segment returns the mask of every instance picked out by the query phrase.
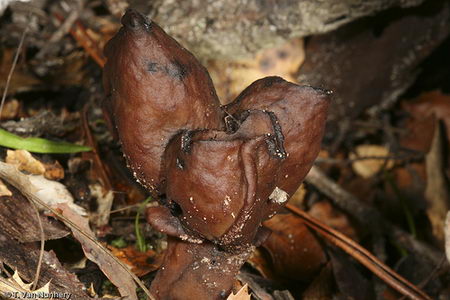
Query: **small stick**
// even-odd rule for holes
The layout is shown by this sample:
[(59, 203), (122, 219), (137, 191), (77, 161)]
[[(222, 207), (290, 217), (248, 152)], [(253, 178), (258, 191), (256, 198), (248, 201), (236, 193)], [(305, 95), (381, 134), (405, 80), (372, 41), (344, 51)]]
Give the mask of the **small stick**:
[(31, 290), (35, 290), (38, 282), (43, 259), (45, 242), (45, 233), (43, 227), (42, 221), (37, 207), (35, 203), (32, 201), (28, 199), (31, 204), (33, 207), (37, 215), (40, 232), (40, 240), (41, 238), (40, 245), (40, 252), (34, 279)]
[(26, 34), (28, 31), (28, 26), (26, 26), (21, 36), (21, 38), (15, 55), (13, 61), (10, 71), (8, 75), (3, 94), (0, 105), (0, 119), (1, 121), (1, 116), (3, 109), (4, 104), (7, 94), (12, 76), (14, 72), (21, 50), (23, 46), (24, 41)]
[(310, 216), (305, 212), (290, 204), (286, 204), (286, 208), (296, 215), (303, 219), (308, 226), (325, 237), (329, 241), (349, 254), (358, 261), (393, 288), (399, 292), (415, 300), (431, 299), (430, 297), (414, 285), (399, 275), (394, 271), (380, 261), (367, 250), (346, 236)]
[(408, 233), (389, 222), (375, 209), (370, 207), (352, 194), (344, 189), (320, 170), (320, 168), (313, 166), (311, 170), (305, 179), (306, 182), (313, 185), (322, 193), (331, 199), (332, 202), (338, 207), (354, 217), (359, 222), (364, 225), (369, 229), (374, 231), (378, 234), (381, 232), (387, 234), (391, 240), (393, 240), (409, 250), (409, 251), (417, 253), (427, 258), (436, 265), (440, 263), (441, 253), (433, 248), (414, 238)]

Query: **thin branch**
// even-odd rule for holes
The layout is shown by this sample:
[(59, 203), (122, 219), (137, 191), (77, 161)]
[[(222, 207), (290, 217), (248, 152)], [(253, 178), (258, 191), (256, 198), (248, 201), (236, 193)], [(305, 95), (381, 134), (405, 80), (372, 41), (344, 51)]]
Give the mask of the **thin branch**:
[(4, 273), (9, 277), (12, 277), (12, 273), (11, 275), (6, 268), (5, 269), (4, 265), (2, 261), (0, 261), (0, 275), (2, 271)]
[(45, 242), (45, 234), (41, 218), (39, 212), (39, 211), (36, 205), (33, 201), (29, 200), (29, 201), (32, 205), (37, 215), (40, 232), (40, 252), (38, 261), (37, 265), (34, 279), (31, 290), (35, 290), (38, 283), (39, 278), (43, 259)]
[(341, 233), (324, 224), (310, 216), (305, 212), (290, 204), (286, 204), (286, 208), (304, 220), (307, 225), (325, 237), (329, 241), (352, 256), (355, 259), (365, 266), (386, 283), (399, 292), (415, 300), (422, 300), (424, 299), (431, 300), (431, 298), (414, 285), (399, 275), (394, 271), (379, 260), (368, 251), (352, 240)]
[(28, 31), (28, 26), (26, 26), (21, 36), (21, 38), (15, 55), (13, 61), (11, 68), (9, 72), (5, 86), (0, 105), (0, 119), (1, 121), (1, 116), (3, 109), (4, 104), (7, 94), (12, 76), (14, 72), (21, 50), (23, 46), (24, 41), (26, 34)]
[(69, 32), (79, 16), (81, 11), (78, 9), (74, 9), (68, 16), (61, 25), (52, 35), (47, 42), (41, 49), (36, 56), (36, 59), (41, 59), (46, 56), (46, 55), (54, 46), (57, 41), (58, 41), (65, 35)]
[(313, 185), (322, 193), (331, 199), (335, 205), (346, 212), (367, 228), (377, 234), (384, 233), (392, 240), (400, 244), (408, 250), (419, 254), (427, 258), (436, 265), (441, 261), (441, 253), (435, 249), (414, 238), (408, 233), (394, 225), (383, 217), (377, 210), (369, 206), (349, 192), (344, 189), (320, 170), (320, 169), (314, 165), (304, 181)]

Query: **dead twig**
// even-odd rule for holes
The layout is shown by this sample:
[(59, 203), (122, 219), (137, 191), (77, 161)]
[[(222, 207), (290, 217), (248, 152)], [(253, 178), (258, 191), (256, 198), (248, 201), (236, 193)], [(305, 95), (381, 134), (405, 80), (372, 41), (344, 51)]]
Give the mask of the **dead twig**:
[(380, 261), (368, 251), (352, 240), (341, 233), (324, 224), (310, 216), (305, 212), (290, 204), (286, 204), (286, 208), (304, 220), (306, 225), (313, 229), (335, 245), (346, 252), (370, 270), (381, 279), (393, 288), (404, 295), (416, 300), (431, 299), (431, 298), (414, 285), (399, 275), (394, 271)]
[(37, 265), (34, 279), (31, 290), (35, 290), (39, 279), (44, 253), (45, 239), (45, 234), (42, 222), (39, 211), (36, 205), (33, 201), (29, 200), (29, 201), (33, 207), (37, 215), (40, 232), (40, 250), (39, 257)]
[(9, 277), (12, 277), (12, 273), (11, 275), (8, 271), (4, 266), (2, 261), (0, 261), (0, 275), (2, 271), (4, 273)]
[[(85, 49), (85, 50), (91, 57), (102, 69), (106, 62), (105, 56), (104, 58), (102, 51), (99, 48), (96, 41), (95, 41), (90, 37), (85, 28), (81, 22), (77, 20), (70, 30), (69, 32), (79, 45)], [(55, 17), (62, 21), (65, 19), (58, 14), (55, 14)]]
[(390, 160), (405, 160), (409, 161), (412, 160), (423, 159), (424, 155), (420, 153), (414, 154), (413, 152), (412, 154), (402, 155), (377, 156), (368, 156), (358, 157), (351, 159), (346, 159), (326, 158), (322, 158), (320, 157), (316, 159), (315, 163), (327, 163), (336, 164), (347, 165), (352, 164), (352, 163), (357, 161), (372, 160), (381, 160), (385, 161)]
[(7, 94), (12, 76), (14, 72), (15, 68), (17, 64), (18, 58), (22, 49), (26, 34), (28, 31), (28, 26), (26, 26), (21, 36), (21, 38), (15, 55), (13, 61), (11, 68), (9, 72), (5, 86), (2, 97), (0, 105), (0, 119), (1, 121), (1, 116), (3, 109), (4, 104)]
[(52, 35), (49, 39), (47, 44), (44, 45), (36, 56), (37, 59), (41, 59), (45, 57), (48, 52), (52, 49), (53, 45), (57, 42), (66, 34), (70, 31), (73, 25), (76, 21), (78, 18), (80, 14), (81, 9), (74, 9), (64, 21), (61, 25)]
[(325, 174), (317, 167), (314, 166), (306, 177), (306, 182), (311, 184), (330, 199), (335, 205), (355, 218), (360, 223), (370, 230), (377, 234), (381, 233), (385, 234), (392, 240), (400, 244), (407, 249), (429, 259), (432, 263), (437, 265), (440, 261), (441, 253), (435, 249), (414, 238), (408, 233), (394, 225), (382, 217), (380, 213), (375, 209), (370, 207), (353, 195), (345, 190)]

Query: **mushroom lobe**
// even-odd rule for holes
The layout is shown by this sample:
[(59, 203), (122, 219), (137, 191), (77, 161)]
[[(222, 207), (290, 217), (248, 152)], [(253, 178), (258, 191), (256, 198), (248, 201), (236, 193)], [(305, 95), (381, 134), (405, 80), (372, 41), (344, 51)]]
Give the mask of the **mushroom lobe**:
[(328, 107), (327, 94), (321, 90), (296, 85), (277, 78), (269, 77), (253, 83), (236, 102), (225, 107), (228, 113), (235, 121), (237, 130), (230, 132), (214, 130), (207, 130), (181, 134), (173, 139), (167, 148), (164, 159), (167, 182), (167, 196), (169, 203), (176, 203), (181, 209), (178, 218), (186, 231), (194, 237), (210, 240), (229, 250), (236, 251), (250, 246), (254, 241), (261, 222), (271, 216), (279, 210), (298, 187), (306, 175), (319, 151)]
[(161, 173), (161, 163), (164, 150), (168, 142), (177, 132), (187, 129), (222, 128), (222, 111), (211, 80), (208, 73), (195, 57), (164, 32), (159, 26), (134, 10), (128, 10), (122, 19), (123, 28), (106, 44), (105, 53), (107, 60), (103, 74), (103, 80), (106, 97), (103, 107), (122, 145), (124, 154), (128, 164), (136, 178), (149, 189), (156, 189), (163, 193), (163, 177)]

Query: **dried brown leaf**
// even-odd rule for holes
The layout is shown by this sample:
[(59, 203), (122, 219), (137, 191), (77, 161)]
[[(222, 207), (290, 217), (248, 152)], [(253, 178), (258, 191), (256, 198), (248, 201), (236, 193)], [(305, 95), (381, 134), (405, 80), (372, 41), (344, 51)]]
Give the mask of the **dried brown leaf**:
[(324, 223), (329, 226), (335, 229), (356, 241), (358, 240), (355, 230), (352, 226), (347, 216), (332, 206), (329, 202), (325, 201), (316, 202), (307, 213), (316, 218)]
[[(24, 91), (31, 90), (35, 86), (41, 83), (38, 79), (27, 71), (23, 64), (19, 62), (14, 71), (14, 76), (12, 76), (8, 90), (8, 95), (12, 95), (18, 91)], [(6, 81), (7, 83), (7, 77), (10, 71), (12, 66), (13, 58), (15, 54), (16, 49), (6, 49), (1, 53), (3, 54), (0, 58), (0, 93), (3, 93), (5, 86)]]
[(54, 163), (44, 163), (45, 171), (43, 175), (44, 175), (44, 177), (50, 180), (59, 180), (64, 178), (64, 170), (60, 163), (57, 161), (52, 162)]
[(119, 249), (111, 246), (107, 246), (117, 258), (130, 267), (133, 273), (140, 277), (145, 275), (158, 269), (162, 262), (162, 256), (157, 254), (155, 251), (151, 250), (144, 252), (137, 251), (134, 246), (127, 246), (129, 247)]
[[(14, 166), (0, 162), (0, 176), (16, 187), (21, 189), (21, 192), (30, 200), (37, 204), (45, 207), (53, 212), (57, 218), (63, 221), (73, 232), (75, 237), (81, 242), (86, 255), (91, 260), (96, 262), (113, 284), (117, 285), (120, 293), (125, 296), (129, 296), (129, 299), (137, 299), (135, 288), (136, 287), (133, 281), (137, 282), (147, 295), (152, 299), (154, 299), (145, 286), (134, 274), (130, 273), (127, 267), (118, 260), (105, 248), (98, 242), (89, 228), (88, 221), (76, 213), (65, 203), (60, 203), (56, 205), (57, 210), (51, 207), (39, 198), (36, 187), (31, 184), (29, 178), (17, 170)], [(0, 247), (4, 246), (0, 243)]]
[(445, 125), (448, 141), (450, 141), (450, 96), (446, 95), (439, 91), (431, 91), (420, 95), (417, 99), (411, 102), (403, 102), (402, 105), (403, 109), (410, 114), (410, 116), (405, 125), (408, 131), (407, 135), (401, 139), (400, 143), (405, 147), (420, 151), (428, 152), (431, 145), (433, 136), (431, 133), (434, 132), (435, 120), (442, 120)]
[(321, 245), (301, 219), (291, 214), (277, 215), (263, 224), (273, 232), (263, 244), (263, 247), (269, 252), (274, 270), (279, 278), (297, 280), (308, 280), (313, 274), (317, 272), (326, 261), (326, 257)]
[(13, 99), (9, 101), (5, 101), (3, 108), (3, 109), (0, 114), (0, 119), (4, 121), (5, 120), (7, 120), (15, 118), (18, 114), (20, 105), (18, 100), (17, 99)]

